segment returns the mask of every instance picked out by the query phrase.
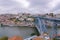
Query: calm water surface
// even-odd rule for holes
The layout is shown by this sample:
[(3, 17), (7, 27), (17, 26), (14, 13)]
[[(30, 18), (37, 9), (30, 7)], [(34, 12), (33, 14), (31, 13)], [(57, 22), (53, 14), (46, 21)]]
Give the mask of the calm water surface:
[[(60, 34), (60, 28), (57, 28), (57, 34)], [(50, 33), (53, 31), (49, 28), (48, 31)]]
[(31, 35), (29, 34), (34, 33), (34, 28), (26, 27), (0, 27), (0, 37), (5, 36), (11, 37), (15, 35), (18, 35), (23, 37), (24, 38), (30, 37)]
[[(24, 38), (30, 37), (32, 32), (33, 34), (35, 31), (35, 29), (34, 28), (26, 27), (0, 27), (0, 37), (5, 36), (11, 37), (15, 35), (20, 36), (22, 36)], [(57, 31), (58, 33), (59, 35), (60, 33), (60, 29), (59, 27)], [(51, 32), (51, 29), (48, 29), (48, 32)]]

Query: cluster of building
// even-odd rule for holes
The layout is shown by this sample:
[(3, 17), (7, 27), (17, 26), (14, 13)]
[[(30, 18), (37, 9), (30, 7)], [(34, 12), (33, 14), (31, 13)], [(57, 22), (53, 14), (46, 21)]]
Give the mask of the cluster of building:
[(13, 26), (28, 26), (33, 27), (34, 25), (34, 20), (33, 16), (29, 14), (23, 14), (25, 13), (21, 14), (1, 14), (0, 17), (0, 24), (4, 25)]
[[(19, 13), (17, 14), (1, 14), (0, 17), (0, 24), (4, 25), (15, 26), (29, 26), (34, 27), (34, 21), (35, 21), (33, 16), (40, 16), (48, 18), (60, 18), (60, 14), (52, 14), (54, 13), (46, 14), (39, 14), (35, 15), (37, 14), (33, 15), (24, 13)], [(52, 23), (53, 22), (46, 21), (47, 25), (51, 25)]]

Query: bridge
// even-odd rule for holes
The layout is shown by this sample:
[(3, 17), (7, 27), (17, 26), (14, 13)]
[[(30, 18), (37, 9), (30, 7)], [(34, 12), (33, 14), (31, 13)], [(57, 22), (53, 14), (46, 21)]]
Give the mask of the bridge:
[[(40, 34), (44, 36), (43, 34), (46, 33), (48, 33), (48, 36), (51, 38), (55, 38), (53, 37), (57, 36), (57, 24), (59, 24), (60, 23), (60, 19), (54, 18), (50, 18), (42, 17), (38, 16), (40, 17), (35, 17), (35, 23), (37, 26), (36, 27), (38, 30)], [(45, 21), (49, 21), (53, 23), (51, 30), (51, 32), (49, 34), (47, 26), (45, 25)]]
[[(41, 37), (42, 35), (44, 39), (45, 35), (43, 34), (47, 34), (47, 36), (51, 38), (55, 38), (57, 35), (57, 24), (60, 24), (60, 19), (54, 18), (49, 18), (37, 16), (35, 17), (33, 18), (35, 18), (35, 22), (34, 22), (36, 26), (36, 27), (41, 35)], [(45, 21), (49, 21), (53, 23), (52, 27), (51, 28), (51, 32), (48, 32), (48, 29), (46, 25), (45, 26)], [(29, 39), (34, 38), (34, 36), (32, 37), (26, 39)], [(36, 37), (36, 36), (35, 35), (35, 37)]]

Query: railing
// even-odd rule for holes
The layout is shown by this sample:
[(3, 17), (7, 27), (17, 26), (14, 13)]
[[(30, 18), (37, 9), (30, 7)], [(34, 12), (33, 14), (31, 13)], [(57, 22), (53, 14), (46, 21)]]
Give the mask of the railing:
[(30, 37), (23, 40), (30, 40), (38, 36), (35, 36), (37, 35)]

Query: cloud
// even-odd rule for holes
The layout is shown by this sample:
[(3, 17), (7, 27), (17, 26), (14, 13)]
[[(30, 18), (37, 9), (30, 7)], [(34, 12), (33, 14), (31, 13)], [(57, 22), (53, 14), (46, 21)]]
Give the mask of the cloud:
[(52, 0), (52, 1), (48, 3), (48, 7), (51, 9), (54, 9), (60, 2), (60, 0)]
[(12, 0), (19, 3), (22, 7), (27, 8), (29, 7), (30, 3), (26, 0)]
[(60, 3), (60, 0), (0, 0), (0, 13), (16, 13), (21, 12), (34, 13), (43, 13), (56, 12), (57, 13), (60, 9), (60, 5), (59, 7)]

